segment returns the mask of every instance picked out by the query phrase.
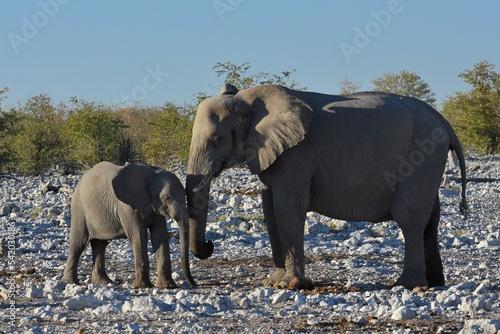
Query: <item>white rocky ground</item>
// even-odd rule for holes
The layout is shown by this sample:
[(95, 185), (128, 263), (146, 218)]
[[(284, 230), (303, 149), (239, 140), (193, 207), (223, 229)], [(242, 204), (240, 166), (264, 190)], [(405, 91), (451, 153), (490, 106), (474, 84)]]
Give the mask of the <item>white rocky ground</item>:
[[(133, 256), (127, 240), (116, 240), (108, 247), (107, 265), (111, 278), (119, 281), (118, 285), (99, 286), (89, 283), (91, 259), (90, 246), (82, 257), (79, 272), (83, 285), (66, 285), (60, 281), (67, 256), (70, 221), (70, 195), (80, 177), (55, 175), (21, 178), (21, 183), (11, 179), (0, 179), (0, 289), (1, 315), (0, 332), (55, 333), (83, 333), (120, 332), (138, 333), (299, 332), (382, 332), (495, 333), (500, 331), (500, 217), (500, 182), (468, 184), (470, 218), (464, 221), (458, 212), (460, 184), (451, 180), (441, 189), (442, 213), (440, 241), (447, 285), (422, 292), (407, 290), (401, 287), (388, 288), (385, 284), (396, 279), (401, 271), (404, 245), (400, 231), (393, 222), (375, 224), (338, 221), (312, 213), (307, 216), (306, 237), (307, 273), (316, 283), (315, 291), (292, 291), (263, 288), (262, 282), (272, 269), (271, 250), (262, 215), (258, 180), (244, 169), (234, 169), (224, 172), (212, 185), (212, 199), (208, 237), (215, 243), (215, 254), (207, 260), (192, 259), (192, 273), (200, 287), (189, 289), (183, 280), (179, 260), (179, 243), (176, 226), (169, 222), (174, 278), (182, 287), (174, 290), (133, 289)], [(468, 158), (467, 163), (470, 177), (500, 178), (500, 158)], [(47, 191), (47, 183), (61, 188), (59, 192)], [(178, 171), (179, 178), (184, 179), (183, 171)], [(151, 255), (152, 269), (156, 265)]]

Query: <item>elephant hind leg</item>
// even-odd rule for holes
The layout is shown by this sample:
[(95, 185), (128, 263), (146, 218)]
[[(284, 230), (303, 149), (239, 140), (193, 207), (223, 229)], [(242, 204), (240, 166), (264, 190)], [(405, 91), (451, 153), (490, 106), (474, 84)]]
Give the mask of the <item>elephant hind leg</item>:
[(396, 214), (392, 215), (401, 229), (404, 237), (405, 244), (403, 272), (395, 284), (404, 286), (410, 290), (418, 286), (428, 286), (426, 275), (426, 256), (424, 242), (424, 234), (429, 218), (429, 214), (418, 213), (406, 207), (400, 206)]
[(109, 243), (109, 241), (105, 240), (101, 240), (95, 239), (91, 241), (93, 261), (92, 278), (92, 283), (97, 284), (102, 284), (115, 283), (107, 276), (105, 266), (105, 250)]
[(426, 275), (429, 287), (440, 286), (444, 286), (445, 282), (442, 263), (439, 251), (438, 236), (438, 228), (440, 217), (440, 209), (439, 196), (436, 196), (436, 198), (430, 219), (424, 231), (424, 249), (425, 253)]

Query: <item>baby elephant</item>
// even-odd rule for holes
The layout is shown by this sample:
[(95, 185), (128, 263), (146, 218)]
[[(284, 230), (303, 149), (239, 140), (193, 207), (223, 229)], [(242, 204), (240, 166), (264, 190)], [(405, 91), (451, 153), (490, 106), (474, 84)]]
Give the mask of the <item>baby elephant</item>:
[(135, 276), (133, 287), (153, 287), (149, 275), (149, 265), (147, 247), (148, 228), (150, 232), (152, 245), (156, 255), (158, 278), (156, 286), (160, 288), (175, 288), (176, 285), (172, 279), (168, 233), (164, 217), (170, 217), (177, 221), (180, 233), (181, 266), (185, 277), (191, 286), (196, 286), (189, 269), (189, 239), (188, 227), (189, 219), (186, 204), (184, 188), (178, 178), (173, 174), (150, 166), (128, 163), (124, 166), (118, 166), (108, 162), (101, 162), (84, 174), (73, 195), (71, 205), (72, 210), (69, 254), (63, 278), (63, 282), (78, 284), (77, 267), (80, 256), (90, 241), (93, 259), (92, 282), (102, 284), (113, 283), (106, 273), (105, 266), (105, 250), (111, 239), (128, 238), (131, 243), (135, 260)]

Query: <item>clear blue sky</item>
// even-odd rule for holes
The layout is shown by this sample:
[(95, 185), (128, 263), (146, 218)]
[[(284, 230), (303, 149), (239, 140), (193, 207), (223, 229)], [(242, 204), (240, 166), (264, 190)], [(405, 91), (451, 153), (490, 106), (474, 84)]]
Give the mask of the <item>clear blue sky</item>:
[(361, 84), (364, 91), (373, 88), (370, 81), (386, 72), (397, 72), (403, 69), (418, 73), (431, 87), (440, 101), (457, 90), (469, 89), (456, 75), (483, 59), (495, 64), (500, 72), (500, 2), (496, 0), (473, 1), (455, 0), (421, 1), (413, 0), (349, 1), (271, 1), (257, 0), (135, 1), (55, 0), (24, 1), (10, 0), (0, 4), (0, 88), (9, 86), (8, 101), (14, 104), (41, 93), (48, 94), (57, 103), (74, 96), (101, 103), (120, 103), (125, 100), (139, 100), (145, 104), (164, 104), (167, 100), (179, 103), (192, 101), (194, 94), (200, 91), (215, 95), (222, 82), (211, 69), (215, 63), (230, 60), (237, 64), (249, 61), (254, 70), (275, 73), (296, 68), (294, 78), (309, 90), (327, 93), (338, 93), (340, 80), (347, 77)]

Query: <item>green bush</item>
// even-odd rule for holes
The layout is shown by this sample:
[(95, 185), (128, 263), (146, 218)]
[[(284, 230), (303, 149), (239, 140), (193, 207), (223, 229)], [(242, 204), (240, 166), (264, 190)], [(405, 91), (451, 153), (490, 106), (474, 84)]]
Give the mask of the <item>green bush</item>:
[(4, 173), (15, 172), (17, 169), (17, 164), (12, 145), (12, 139), (17, 130), (17, 124), (19, 123), (21, 115), (15, 109), (5, 110), (2, 104), (5, 97), (4, 94), (9, 91), (7, 87), (0, 90), (0, 173)]
[(167, 103), (160, 111), (151, 115), (148, 120), (148, 125), (149, 131), (147, 134), (147, 138), (142, 148), (142, 153), (147, 163), (158, 166), (169, 167), (179, 163), (185, 164), (188, 158), (192, 131), (192, 120), (190, 119), (191, 107), (187, 106), (181, 107), (171, 103)]
[(428, 84), (417, 74), (413, 72), (409, 72), (408, 70), (403, 70), (397, 73), (386, 73), (379, 77), (375, 78), (372, 82), (374, 86), (373, 90), (375, 91), (391, 93), (413, 97), (424, 101), (434, 107), (436, 100), (435, 95)]
[(9, 151), (12, 155), (10, 169), (14, 168), (13, 163), (17, 164), (20, 173), (38, 175), (44, 173), (55, 164), (61, 161), (62, 155), (62, 151), (61, 128), (62, 120), (60, 116), (53, 107), (50, 98), (45, 95), (39, 95), (29, 99), (20, 111), (11, 113), (8, 118), (16, 123), (12, 125), (8, 138), (9, 142)]
[(126, 151), (130, 151), (130, 143), (124, 135), (124, 130), (127, 126), (120, 117), (102, 106), (97, 107), (92, 103), (75, 101), (77, 105), (77, 109), (73, 110), (65, 121), (63, 126), (63, 130), (65, 147), (64, 155), (66, 163), (71, 166), (78, 166), (81, 168), (87, 168), (92, 166), (101, 161), (109, 161), (120, 164), (124, 163), (129, 158)]
[(494, 71), (495, 66), (485, 61), (481, 61), (475, 65), (472, 70), (466, 70), (459, 74), (464, 81), (472, 86), (471, 91), (461, 92), (456, 92), (452, 96), (448, 97), (443, 106), (443, 115), (450, 121), (461, 141), (463, 145), (466, 149), (473, 148), (479, 153), (488, 154), (500, 153), (499, 139), (500, 141), (500, 74)]
[(24, 105), (6, 111), (2, 108), (2, 91), (0, 91), (0, 167), (2, 172), (19, 172), (27, 174), (42, 174), (57, 165), (64, 168), (67, 173), (86, 169), (104, 160), (120, 164), (130, 161), (143, 162), (159, 166), (166, 167), (185, 162), (188, 156), (191, 136), (193, 107), (189, 105), (179, 106), (168, 102), (164, 107), (150, 106), (146, 107), (138, 106), (117, 109), (74, 98), (70, 99), (70, 105), (60, 104), (57, 109), (53, 106), (50, 98), (45, 95), (39, 95), (29, 99)]
[(289, 71), (283, 71), (279, 74), (271, 74), (264, 71), (255, 73), (250, 71), (252, 67), (249, 62), (245, 62), (240, 65), (235, 64), (231, 61), (227, 61), (223, 63), (219, 62), (214, 65), (212, 69), (214, 70), (218, 77), (223, 77), (225, 82), (233, 85), (240, 90), (259, 85), (277, 85), (286, 86), (292, 89), (299, 90), (305, 90), (307, 87), (300, 87), (298, 83), (292, 76), (296, 71), (296, 69)]
[(145, 162), (146, 160), (143, 153), (143, 147), (148, 139), (150, 130), (149, 119), (155, 114), (162, 110), (161, 108), (156, 106), (133, 106), (131, 107), (124, 107), (116, 109), (114, 112), (123, 122), (127, 126), (123, 130), (126, 144), (127, 144), (122, 153), (122, 157), (126, 157), (125, 161), (130, 161)]

